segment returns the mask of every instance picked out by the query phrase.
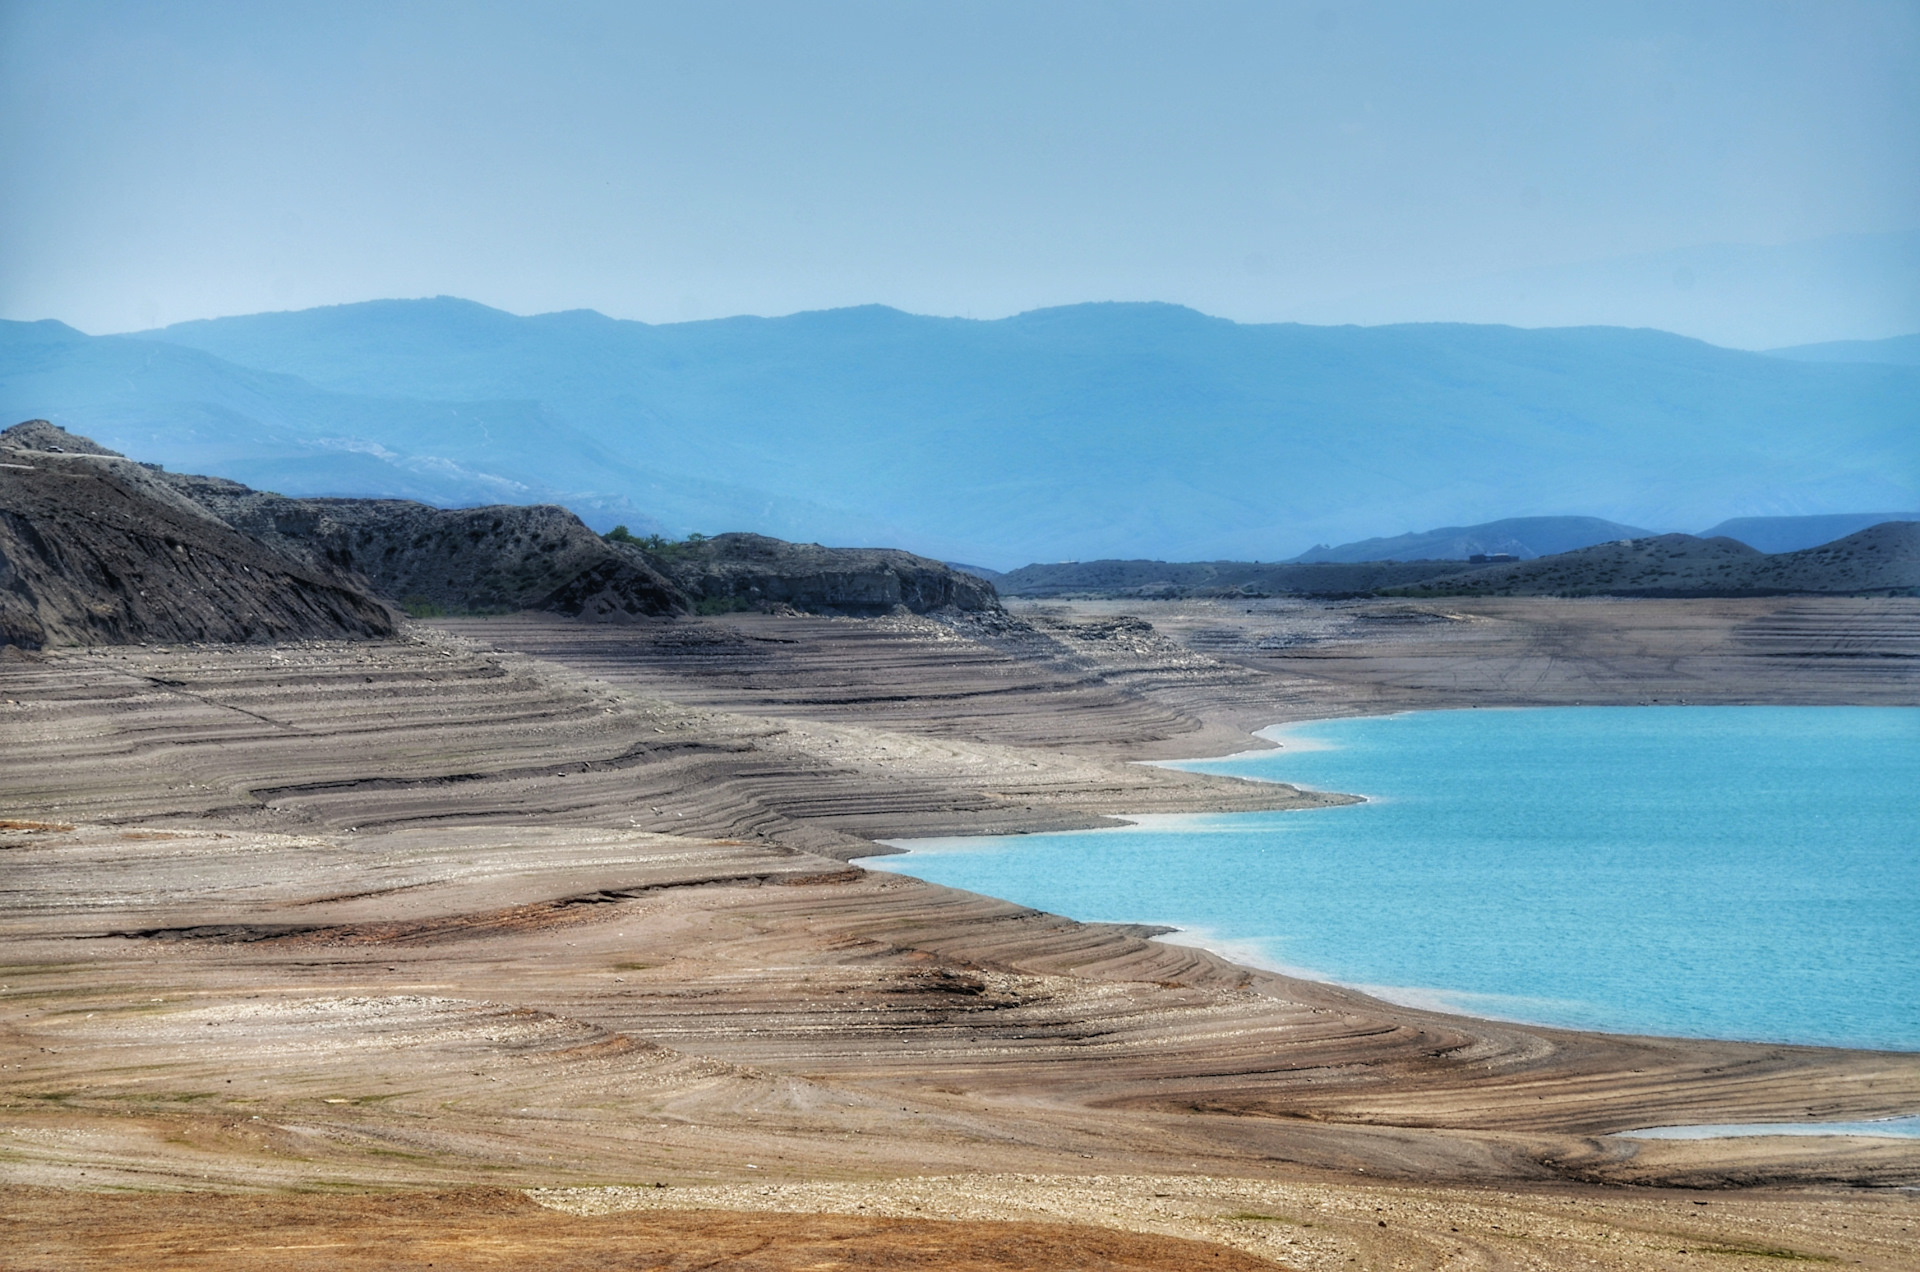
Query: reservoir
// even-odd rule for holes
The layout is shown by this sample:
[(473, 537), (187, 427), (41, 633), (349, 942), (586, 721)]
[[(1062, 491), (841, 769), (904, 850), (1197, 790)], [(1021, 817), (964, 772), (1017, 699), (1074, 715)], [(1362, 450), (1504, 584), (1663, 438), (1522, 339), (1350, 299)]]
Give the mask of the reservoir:
[(1181, 929), (1171, 939), (1206, 945), (1245, 962), (1356, 987), (1397, 1002), (1481, 1016), (1608, 1031), (1920, 1050), (1920, 708), (1655, 706), (1430, 712), (1280, 726), (1262, 733), (1280, 749), (1176, 766), (1365, 796), (1365, 804), (1291, 812), (1147, 818), (1127, 827), (1022, 836), (901, 841), (908, 853), (863, 863), (1081, 919), (1165, 924)]

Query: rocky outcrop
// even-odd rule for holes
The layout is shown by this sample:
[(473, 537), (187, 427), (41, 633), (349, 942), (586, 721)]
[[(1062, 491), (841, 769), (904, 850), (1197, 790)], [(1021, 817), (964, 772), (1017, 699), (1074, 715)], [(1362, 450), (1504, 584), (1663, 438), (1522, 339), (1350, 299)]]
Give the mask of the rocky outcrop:
[(1000, 603), (992, 582), (952, 569), (943, 563), (899, 550), (835, 548), (793, 543), (754, 534), (730, 533), (669, 546), (655, 557), (675, 582), (704, 612), (785, 606), (807, 612), (854, 615), (874, 615), (904, 610), (913, 612), (997, 610)]
[(481, 614), (533, 609), (564, 613), (600, 621), (621, 621), (686, 611), (689, 600), (637, 549), (605, 541), (566, 509), (549, 505), (442, 509), (402, 500), (290, 499), (217, 479), (172, 477), (178, 489), (231, 525), (283, 552), (362, 576), (373, 590), (417, 614)]
[(394, 614), (336, 568), (291, 558), (236, 530), (174, 490), (154, 471), (38, 419), (0, 432), (0, 643), (24, 647), (141, 643), (244, 642), (388, 636), (394, 631)]
[(0, 433), (0, 518), (0, 632), (17, 645), (305, 639), (390, 634), (395, 618), (382, 599), (417, 617), (543, 610), (599, 621), (626, 622), (701, 610), (788, 608), (835, 614), (997, 610), (993, 584), (923, 557), (888, 549), (831, 549), (741, 533), (653, 547), (604, 539), (564, 508), (547, 505), (442, 509), (402, 500), (290, 498), (220, 478), (163, 472), (36, 419)]
[(79, 454), (120, 458), (125, 458), (119, 453), (101, 446), (90, 439), (67, 431), (42, 418), (22, 422), (0, 432), (0, 448), (27, 450), (50, 454)]

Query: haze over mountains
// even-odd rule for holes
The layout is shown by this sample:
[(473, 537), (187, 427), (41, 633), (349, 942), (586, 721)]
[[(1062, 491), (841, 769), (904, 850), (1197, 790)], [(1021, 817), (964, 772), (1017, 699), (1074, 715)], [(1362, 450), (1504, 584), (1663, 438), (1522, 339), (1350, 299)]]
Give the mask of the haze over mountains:
[(880, 307), (654, 326), (579, 311), (523, 318), (444, 297), (187, 323), (136, 337), (92, 337), (46, 321), (0, 326), (0, 412), (47, 417), (117, 448), (293, 494), (391, 495), (444, 503), (561, 501), (602, 530), (617, 521), (670, 533), (743, 529), (827, 542), (884, 543), (1001, 568), (1055, 558), (1277, 559), (1407, 526), (1463, 526), (1500, 518), (1585, 516), (1650, 529), (1699, 528), (1728, 518), (1920, 507), (1920, 368), (1873, 361), (1814, 361), (1733, 351), (1656, 331), (1596, 327), (1538, 331), (1445, 324), (1367, 328), (1240, 325), (1164, 304), (1085, 304), (989, 322), (919, 317)]
[(1776, 356), (1811, 362), (1861, 362), (1913, 366), (1920, 365), (1920, 333), (1875, 340), (1843, 340), (1787, 347), (1768, 351)]
[(1879, 344), (1871, 336), (1920, 328), (1920, 232), (1908, 231), (1841, 234), (1772, 245), (1723, 242), (1573, 263), (1533, 266), (1480, 277), (1407, 285), (1304, 307), (1300, 316), (1316, 322), (1442, 321), (1513, 324), (1531, 327), (1594, 324), (1659, 327), (1735, 348), (1758, 349), (1823, 339), (1848, 344)]
[(1392, 560), (1466, 559), (1477, 554), (1508, 554), (1524, 559), (1567, 551), (1603, 542), (1647, 535), (1644, 529), (1593, 517), (1539, 517), (1505, 519), (1474, 526), (1455, 526), (1334, 546), (1319, 545), (1293, 559), (1300, 562), (1354, 562)]

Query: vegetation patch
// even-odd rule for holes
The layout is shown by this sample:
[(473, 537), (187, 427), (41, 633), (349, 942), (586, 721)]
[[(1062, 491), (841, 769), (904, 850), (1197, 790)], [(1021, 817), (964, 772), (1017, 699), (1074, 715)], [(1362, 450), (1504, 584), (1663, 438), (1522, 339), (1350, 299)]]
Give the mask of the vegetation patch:
[(1697, 1253), (1820, 1263), (1836, 1263), (1841, 1260), (1833, 1256), (1804, 1252), (1785, 1247), (1774, 1247), (1736, 1243), (1692, 1246)]
[(491, 617), (518, 612), (515, 606), (507, 605), (459, 606), (443, 604), (420, 595), (412, 595), (400, 599), (399, 606), (412, 619), (424, 619), (454, 617)]
[(708, 536), (696, 532), (679, 541), (670, 540), (659, 534), (634, 536), (625, 525), (618, 525), (601, 537), (606, 541), (638, 548), (652, 556), (668, 561), (675, 561), (683, 559), (705, 542)]

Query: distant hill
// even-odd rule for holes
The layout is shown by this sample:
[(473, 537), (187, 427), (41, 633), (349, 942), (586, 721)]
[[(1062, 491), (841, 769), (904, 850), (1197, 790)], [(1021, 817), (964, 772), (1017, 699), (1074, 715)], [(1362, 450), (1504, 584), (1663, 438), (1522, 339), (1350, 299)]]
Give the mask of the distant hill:
[(1157, 598), (1278, 595), (1357, 596), (1419, 580), (1458, 573), (1459, 561), (1276, 563), (1269, 564), (1227, 561), (1176, 563), (1147, 560), (1104, 560), (1030, 565), (1001, 575), (993, 581), (1002, 596), (1028, 598), (1087, 596)]
[(1531, 561), (1483, 567), (1392, 589), (1390, 594), (1412, 596), (1671, 596), (1813, 594), (1920, 594), (1920, 522), (1899, 521), (1880, 524), (1824, 545), (1783, 554), (1764, 554), (1736, 540), (1675, 534), (1600, 545)]
[(844, 549), (792, 543), (754, 534), (729, 533), (672, 545), (654, 557), (704, 613), (785, 606), (805, 611), (846, 615), (878, 615), (905, 609), (915, 613), (999, 610), (999, 598), (992, 582), (944, 564), (895, 549)]
[(1828, 342), (1769, 350), (1770, 355), (1802, 361), (1826, 363), (1875, 363), (1893, 365), (1920, 366), (1920, 333), (1884, 339)]
[(1293, 559), (1299, 562), (1336, 562), (1438, 560), (1464, 560), (1476, 554), (1509, 554), (1525, 559), (1562, 552), (1607, 541), (1647, 536), (1650, 531), (1595, 517), (1564, 516), (1512, 518), (1471, 526), (1456, 526), (1386, 538), (1376, 538), (1330, 547), (1321, 544)]
[(1700, 533), (1702, 538), (1727, 537), (1735, 539), (1764, 553), (1791, 552), (1828, 543), (1874, 525), (1890, 521), (1920, 521), (1920, 512), (1892, 512), (1803, 516), (1732, 518)]
[(596, 534), (563, 507), (512, 505), (445, 510), (405, 500), (295, 499), (217, 477), (176, 473), (134, 461), (41, 419), (0, 431), (0, 646), (210, 642), (220, 643), (392, 636), (398, 607), (416, 616), (542, 610), (602, 622), (632, 622), (687, 613), (786, 608), (845, 615), (999, 610), (992, 583), (896, 549), (835, 549), (737, 533), (680, 542)]
[(831, 543), (884, 543), (1000, 569), (1023, 561), (1148, 556), (1179, 560), (1282, 559), (1317, 543), (1350, 543), (1386, 525), (1458, 525), (1574, 507), (1623, 525), (1694, 525), (1791, 506), (1817, 511), (1920, 505), (1920, 367), (1811, 363), (1723, 349), (1659, 332), (1610, 328), (1538, 330), (1439, 324), (1366, 328), (1236, 324), (1165, 304), (1080, 305), (988, 321), (920, 317), (878, 307), (651, 327), (582, 311), (522, 318), (459, 300), (387, 302), (187, 324), (137, 337), (88, 337), (47, 323), (0, 326), (0, 409), (53, 416), (114, 446), (291, 493), (395, 495), (441, 503), (562, 502), (598, 528), (651, 516), (663, 532), (746, 530)]
[(495, 505), (449, 511), (405, 500), (298, 499), (257, 491), (223, 479), (167, 473), (161, 479), (238, 530), (291, 558), (350, 572), (373, 591), (417, 615), (545, 610), (601, 621), (622, 621), (686, 611), (689, 601), (642, 552), (605, 541), (564, 508), (548, 505)]

